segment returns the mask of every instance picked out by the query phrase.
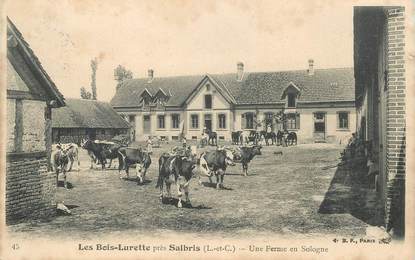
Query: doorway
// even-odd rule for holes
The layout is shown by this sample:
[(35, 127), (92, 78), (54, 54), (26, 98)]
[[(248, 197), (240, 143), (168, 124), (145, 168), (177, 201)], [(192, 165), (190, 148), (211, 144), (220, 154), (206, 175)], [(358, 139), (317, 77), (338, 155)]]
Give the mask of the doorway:
[(315, 113), (314, 114), (314, 131), (313, 135), (314, 135), (315, 142), (323, 142), (325, 141), (326, 133), (326, 113), (322, 112), (317, 112)]
[(210, 131), (212, 131), (212, 115), (210, 114), (205, 114), (204, 117), (204, 126)]

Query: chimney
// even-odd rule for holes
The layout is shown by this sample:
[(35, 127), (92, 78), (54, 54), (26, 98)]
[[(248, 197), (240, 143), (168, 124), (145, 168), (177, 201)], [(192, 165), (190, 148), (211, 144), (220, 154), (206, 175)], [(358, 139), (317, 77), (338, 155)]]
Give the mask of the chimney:
[(237, 81), (241, 81), (243, 77), (244, 69), (244, 64), (242, 62), (238, 62), (237, 65)]
[(154, 73), (153, 69), (149, 69), (148, 72), (148, 83), (151, 83), (154, 77)]
[(310, 76), (314, 75), (314, 61), (313, 59), (309, 59), (308, 62), (309, 63), (308, 74)]

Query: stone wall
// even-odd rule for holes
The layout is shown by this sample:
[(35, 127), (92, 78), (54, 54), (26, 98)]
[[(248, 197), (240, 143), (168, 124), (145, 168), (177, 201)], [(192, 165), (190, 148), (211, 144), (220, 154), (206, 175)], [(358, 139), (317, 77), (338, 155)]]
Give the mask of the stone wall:
[(8, 155), (6, 167), (6, 224), (12, 224), (30, 218), (36, 218), (52, 216), (55, 214), (56, 210), (55, 194), (57, 189), (56, 184), (56, 174), (47, 171), (47, 161), (45, 152), (44, 153), (28, 154), (16, 156), (12, 156)]
[(386, 224), (389, 229), (393, 228), (398, 232), (404, 233), (405, 183), (405, 161), (406, 151), (405, 131), (406, 126), (405, 117), (405, 91), (406, 87), (405, 76), (405, 34), (404, 7), (391, 8), (387, 10), (387, 34), (388, 48), (387, 52), (388, 68), (388, 73), (387, 84), (388, 90), (386, 126), (387, 124), (387, 147), (386, 156), (387, 160), (386, 164), (387, 172), (387, 187), (385, 211), (386, 219)]

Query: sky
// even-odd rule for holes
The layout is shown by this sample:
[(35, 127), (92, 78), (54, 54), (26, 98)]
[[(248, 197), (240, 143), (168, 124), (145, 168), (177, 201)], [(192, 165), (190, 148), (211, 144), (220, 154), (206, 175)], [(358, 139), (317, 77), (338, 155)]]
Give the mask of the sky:
[(315, 68), (353, 67), (353, 7), (349, 1), (245, 1), (227, 0), (223, 1), (157, 0), (146, 1), (112, 0), (36, 0), (32, 1), (14, 0), (7, 3), (6, 13), (22, 33), (25, 39), (30, 45), (46, 70), (65, 97), (80, 97), (79, 90), (82, 86), (90, 89), (91, 75), (90, 60), (94, 58), (98, 58), (97, 83), (98, 100), (110, 101), (115, 92), (114, 69), (120, 64), (131, 70), (135, 77), (146, 77), (148, 68), (153, 69), (155, 77), (236, 72), (236, 62), (243, 61), (246, 71), (273, 71), (299, 69), (307, 69), (308, 59), (313, 57)]

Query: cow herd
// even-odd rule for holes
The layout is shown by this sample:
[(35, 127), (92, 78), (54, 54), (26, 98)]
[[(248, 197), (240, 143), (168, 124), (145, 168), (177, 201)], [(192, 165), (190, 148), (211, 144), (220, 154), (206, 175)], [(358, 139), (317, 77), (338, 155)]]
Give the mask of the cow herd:
[[(170, 188), (173, 183), (177, 187), (178, 201), (177, 206), (182, 208), (182, 194), (185, 193), (185, 201), (189, 204), (189, 183), (193, 177), (198, 177), (199, 184), (202, 184), (201, 177), (208, 177), (211, 184), (212, 178), (216, 176), (216, 189), (223, 188), (224, 177), (228, 166), (235, 166), (236, 163), (242, 163), (243, 175), (248, 176), (248, 163), (257, 155), (261, 155), (261, 145), (233, 147), (218, 147), (214, 150), (204, 151), (198, 156), (191, 146), (185, 146), (182, 147), (176, 147), (168, 152), (163, 152), (158, 159), (158, 168), (159, 174), (156, 187), (160, 189), (160, 199), (165, 198), (164, 187), (167, 193), (167, 198), (171, 198)], [(146, 174), (152, 162), (151, 157), (142, 147), (129, 147), (125, 145), (112, 142), (101, 141), (83, 140), (80, 147), (86, 150), (91, 159), (91, 168), (99, 164), (102, 170), (106, 169), (107, 160), (110, 160), (109, 164), (111, 168), (112, 159), (118, 159), (118, 169), (121, 180), (123, 170), (129, 179), (129, 167), (135, 167), (137, 179), (137, 184), (144, 184)], [(79, 145), (72, 143), (70, 144), (59, 144), (54, 146), (51, 158), (51, 162), (56, 175), (57, 185), (59, 173), (62, 173), (64, 177), (64, 187), (67, 188), (66, 173), (72, 170), (73, 163), (77, 161), (79, 172)]]
[(267, 146), (271, 144), (274, 145), (280, 145), (284, 146), (293, 145), (297, 145), (297, 134), (294, 132), (288, 132), (287, 130), (283, 131), (279, 130), (277, 132), (269, 131), (262, 130), (262, 131), (251, 130), (249, 131), (236, 131), (231, 133), (232, 143), (235, 145), (240, 145), (252, 143), (256, 145), (260, 143), (260, 142), (264, 142)]

